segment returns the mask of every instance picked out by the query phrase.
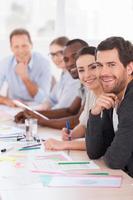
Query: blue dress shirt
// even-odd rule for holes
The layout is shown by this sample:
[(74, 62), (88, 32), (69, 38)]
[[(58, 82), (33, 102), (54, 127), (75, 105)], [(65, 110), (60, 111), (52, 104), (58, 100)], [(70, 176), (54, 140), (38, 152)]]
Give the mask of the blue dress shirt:
[(80, 81), (72, 78), (68, 71), (63, 71), (60, 78), (59, 82), (55, 85), (50, 95), (49, 99), (46, 99), (51, 103), (52, 109), (64, 108), (70, 106), (73, 101), (76, 97), (77, 96), (79, 96), (79, 89), (81, 86)]
[(16, 74), (15, 69), (17, 62), (14, 56), (11, 56), (6, 58), (0, 62), (0, 88), (1, 88), (5, 80), (8, 84), (8, 97), (12, 99), (19, 99), (23, 101), (28, 101), (35, 102), (38, 104), (44, 102), (45, 99), (48, 98), (50, 92), (51, 86), (51, 82), (52, 78), (51, 74), (50, 65), (49, 63), (41, 54), (34, 52), (28, 65), (28, 73), (31, 81), (32, 81), (37, 84), (39, 88), (37, 94), (33, 97), (31, 97), (25, 85), (19, 76)]

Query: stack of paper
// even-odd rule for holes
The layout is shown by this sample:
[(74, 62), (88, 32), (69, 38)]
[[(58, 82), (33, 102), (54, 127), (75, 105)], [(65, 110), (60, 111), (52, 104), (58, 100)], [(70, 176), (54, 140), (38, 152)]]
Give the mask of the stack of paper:
[(44, 175), (40, 176), (42, 182), (44, 186), (55, 187), (111, 187), (116, 188), (121, 186), (122, 177), (120, 176), (83, 176), (61, 175)]
[(12, 126), (8, 125), (1, 125), (0, 128), (0, 139), (9, 138), (14, 138), (20, 136), (22, 136), (24, 131), (24, 130), (17, 127)]
[(36, 156), (31, 160), (31, 165), (30, 169), (32, 172), (39, 173), (64, 173), (59, 164), (58, 163), (62, 161), (67, 161), (65, 162), (71, 161), (71, 159), (68, 155), (63, 152), (57, 152), (55, 153), (45, 153), (44, 155)]

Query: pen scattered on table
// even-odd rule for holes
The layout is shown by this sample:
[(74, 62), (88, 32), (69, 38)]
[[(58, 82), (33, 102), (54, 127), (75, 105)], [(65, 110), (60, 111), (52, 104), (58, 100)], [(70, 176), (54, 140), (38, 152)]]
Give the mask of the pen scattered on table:
[(70, 134), (71, 130), (70, 125), (70, 121), (68, 119), (66, 122), (66, 125), (68, 136), (69, 141), (71, 141), (71, 135)]
[(0, 149), (1, 153), (7, 152), (13, 149), (13, 146), (11, 145), (7, 146), (9, 145), (4, 146), (4, 147)]
[[(71, 141), (71, 136), (70, 132), (71, 134), (70, 121), (68, 120), (66, 121), (66, 125), (68, 136), (68, 140)], [(68, 156), (70, 154), (70, 150), (68, 150)]]
[(101, 175), (107, 176), (110, 174), (107, 172), (89, 172), (85, 174), (88, 175), (96, 175), (103, 176)]
[(41, 143), (36, 143), (38, 144), (33, 144), (21, 147), (19, 150), (19, 151), (32, 150), (36, 149), (40, 149)]
[(24, 137), (17, 137), (17, 141), (21, 141), (22, 140), (26, 138)]
[(23, 151), (32, 150), (40, 149), (40, 147), (35, 147), (29, 148), (31, 147), (27, 148), (20, 148), (19, 151)]
[(89, 164), (91, 162), (87, 161), (80, 161), (76, 162), (78, 161), (74, 162), (76, 161), (67, 162), (61, 161), (63, 162), (58, 162), (59, 165), (71, 165), (75, 164), (73, 165), (78, 164), (78, 165), (81, 164)]
[(41, 143), (36, 143), (38, 144), (33, 144), (21, 147), (24, 148), (29, 148), (41, 146)]
[(16, 135), (10, 135), (6, 136), (0, 136), (0, 139), (5, 139), (16, 138), (17, 140), (18, 136)]
[[(99, 169), (99, 167), (93, 162), (95, 161), (89, 160), (90, 161), (86, 160), (82, 160), (80, 161), (60, 161), (58, 162), (58, 166), (60, 166), (62, 170), (74, 170), (87, 169), (85, 170), (94, 169)], [(87, 171), (86, 174), (88, 173)]]

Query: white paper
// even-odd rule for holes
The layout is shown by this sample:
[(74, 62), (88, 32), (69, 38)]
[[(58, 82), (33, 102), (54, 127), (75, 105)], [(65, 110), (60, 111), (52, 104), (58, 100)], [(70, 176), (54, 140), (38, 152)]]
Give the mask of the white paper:
[(0, 111), (3, 111), (4, 113), (4, 118), (6, 116), (7, 118), (7, 114), (9, 119), (9, 116), (15, 117), (14, 116), (19, 112), (23, 110), (19, 108), (14, 107), (16, 108), (12, 107), (11, 107), (4, 105), (0, 105)]
[(57, 173), (63, 173), (63, 171), (60, 166), (59, 166), (57, 161), (63, 161), (61, 160), (69, 161), (67, 160), (71, 161), (71, 158), (69, 156), (62, 152), (63, 153), (58, 153), (58, 152), (56, 153), (44, 153), (44, 155), (34, 157), (31, 161), (31, 165), (30, 169), (35, 172), (41, 172), (52, 173), (50, 172)]
[(74, 177), (76, 176), (47, 176), (43, 175), (45, 176), (41, 176), (41, 179), (44, 185), (45, 185), (45, 181), (46, 179), (46, 184), (47, 186), (56, 187), (120, 187), (121, 185), (121, 183), (122, 177), (118, 176), (90, 176), (86, 177), (80, 176)]
[(9, 125), (1, 125), (0, 128), (0, 138), (3, 138), (12, 136), (13, 137), (18, 136), (22, 136), (24, 131), (24, 130), (21, 129), (17, 127)]

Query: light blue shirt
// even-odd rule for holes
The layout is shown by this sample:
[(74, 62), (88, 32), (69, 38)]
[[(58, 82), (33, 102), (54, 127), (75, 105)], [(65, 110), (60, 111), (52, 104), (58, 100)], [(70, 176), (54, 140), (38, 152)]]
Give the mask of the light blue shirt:
[(52, 109), (63, 108), (70, 106), (74, 99), (78, 96), (79, 96), (79, 89), (81, 86), (80, 81), (78, 80), (74, 80), (69, 73), (70, 72), (65, 71), (63, 72), (62, 73), (59, 82), (55, 85), (52, 91), (48, 100), (51, 103)]
[(31, 81), (32, 81), (37, 84), (39, 88), (37, 94), (33, 97), (31, 97), (24, 83), (18, 75), (16, 74), (15, 69), (17, 62), (14, 56), (11, 56), (6, 58), (0, 62), (0, 88), (1, 88), (5, 80), (8, 84), (8, 97), (12, 99), (19, 99), (23, 101), (29, 101), (39, 103), (45, 102), (43, 101), (47, 98), (48, 98), (50, 92), (52, 76), (51, 77), (50, 65), (49, 63), (41, 54), (37, 53), (34, 52), (28, 65), (28, 73)]

